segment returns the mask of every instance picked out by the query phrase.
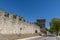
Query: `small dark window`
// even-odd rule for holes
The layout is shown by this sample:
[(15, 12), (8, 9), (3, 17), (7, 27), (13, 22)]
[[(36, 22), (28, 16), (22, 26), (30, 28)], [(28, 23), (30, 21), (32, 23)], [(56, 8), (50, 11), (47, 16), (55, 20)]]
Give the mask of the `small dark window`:
[(20, 21), (23, 19), (19, 18)]
[(35, 30), (35, 33), (37, 33), (37, 30)]
[(22, 28), (19, 29), (22, 30)]

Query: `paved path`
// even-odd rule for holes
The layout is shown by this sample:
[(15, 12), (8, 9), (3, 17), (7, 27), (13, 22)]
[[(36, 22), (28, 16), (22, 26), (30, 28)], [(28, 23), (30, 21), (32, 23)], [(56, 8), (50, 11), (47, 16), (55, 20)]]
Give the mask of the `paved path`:
[[(45, 37), (35, 36), (37, 37), (33, 37), (21, 39), (16, 39), (19, 40), (56, 40), (56, 37)], [(60, 38), (57, 38), (57, 40), (59, 40)]]
[(40, 36), (34, 36), (36, 37), (32, 37), (21, 39), (16, 39), (19, 40), (36, 40), (41, 38), (42, 39)]
[(56, 37), (56, 40), (60, 40), (60, 37)]

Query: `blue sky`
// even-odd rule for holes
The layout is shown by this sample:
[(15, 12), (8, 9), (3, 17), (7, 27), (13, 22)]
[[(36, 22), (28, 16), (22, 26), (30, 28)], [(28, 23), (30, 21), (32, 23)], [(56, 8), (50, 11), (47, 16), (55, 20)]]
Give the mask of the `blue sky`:
[(49, 28), (50, 26), (49, 27), (49, 22), (50, 22), (52, 18), (56, 17), (60, 18), (60, 0), (0, 0), (0, 9), (1, 9), (7, 12), (11, 12), (11, 13), (23, 16), (27, 21), (31, 22), (35, 22), (37, 20), (35, 19), (41, 18), (39, 19), (44, 18), (46, 19), (46, 27)]

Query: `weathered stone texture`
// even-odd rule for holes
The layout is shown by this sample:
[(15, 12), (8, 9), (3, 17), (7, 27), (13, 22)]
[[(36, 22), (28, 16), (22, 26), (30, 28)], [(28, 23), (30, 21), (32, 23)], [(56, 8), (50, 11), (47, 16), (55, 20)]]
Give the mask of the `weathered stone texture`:
[(7, 14), (3, 11), (0, 11), (0, 34), (24, 34), (35, 33), (35, 31), (36, 29), (39, 34), (40, 30), (39, 26), (38, 26), (34, 24), (32, 24), (25, 22), (19, 20), (19, 16), (17, 16), (15, 20), (13, 17), (13, 14), (9, 14), (9, 17), (6, 17), (3, 15)]

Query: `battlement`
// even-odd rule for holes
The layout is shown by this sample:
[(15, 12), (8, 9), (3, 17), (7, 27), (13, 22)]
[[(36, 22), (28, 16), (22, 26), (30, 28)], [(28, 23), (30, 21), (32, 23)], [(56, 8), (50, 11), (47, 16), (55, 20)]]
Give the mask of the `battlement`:
[(39, 26), (32, 24), (28, 22), (25, 22), (24, 18), (20, 16), (16, 15), (14, 15), (11, 13), (10, 13), (0, 10), (0, 33), (3, 34), (25, 34), (34, 33), (38, 32), (36, 33), (40, 32), (40, 30)]
[(5, 19), (3, 18), (8, 19), (13, 21), (14, 20), (25, 21), (23, 18), (23, 17), (11, 14), (12, 13), (8, 13), (2, 10), (0, 10), (0, 15), (1, 19)]

